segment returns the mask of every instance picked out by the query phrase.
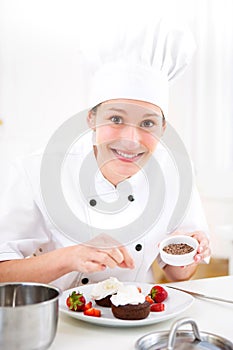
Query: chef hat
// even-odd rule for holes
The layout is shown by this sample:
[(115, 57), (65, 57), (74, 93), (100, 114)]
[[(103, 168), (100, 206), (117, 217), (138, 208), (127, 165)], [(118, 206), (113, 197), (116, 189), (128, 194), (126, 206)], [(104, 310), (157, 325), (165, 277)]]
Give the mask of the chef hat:
[(94, 72), (91, 78), (91, 86), (88, 101), (89, 107), (93, 107), (104, 101), (121, 98), (140, 100), (152, 103), (160, 107), (166, 117), (168, 109), (169, 84), (182, 73), (189, 63), (194, 52), (195, 46), (193, 37), (188, 27), (184, 24), (160, 17), (144, 25), (140, 24), (123, 35), (119, 35), (119, 39), (109, 45), (109, 49), (103, 48), (97, 52)]

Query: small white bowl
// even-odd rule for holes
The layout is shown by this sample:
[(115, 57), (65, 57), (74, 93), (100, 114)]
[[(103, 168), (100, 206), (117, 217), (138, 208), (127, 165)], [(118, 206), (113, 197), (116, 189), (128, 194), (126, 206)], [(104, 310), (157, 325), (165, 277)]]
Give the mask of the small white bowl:
[[(175, 235), (167, 238), (160, 242), (159, 248), (161, 259), (167, 264), (175, 266), (183, 266), (188, 265), (194, 262), (194, 256), (196, 255), (198, 246), (199, 245), (197, 240), (187, 235)], [(193, 251), (189, 253), (183, 254), (171, 254), (167, 253), (162, 249), (166, 246), (170, 244), (178, 244), (181, 243), (185, 243), (192, 247), (193, 247)]]

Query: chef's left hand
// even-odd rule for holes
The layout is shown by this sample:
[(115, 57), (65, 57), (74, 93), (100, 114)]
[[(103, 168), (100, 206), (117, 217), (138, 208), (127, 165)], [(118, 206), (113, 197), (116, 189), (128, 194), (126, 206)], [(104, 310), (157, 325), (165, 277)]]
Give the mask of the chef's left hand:
[(207, 264), (209, 262), (208, 257), (210, 256), (211, 252), (209, 244), (209, 240), (205, 233), (201, 231), (187, 232), (176, 231), (171, 235), (179, 235), (181, 234), (190, 236), (197, 240), (199, 244), (198, 246), (197, 253), (194, 258), (194, 262), (191, 264), (184, 266), (179, 266), (165, 265), (164, 270), (166, 277), (171, 281), (178, 281), (189, 280), (193, 275), (196, 272), (198, 264), (204, 260)]
[(199, 245), (197, 251), (197, 253), (194, 258), (195, 263), (198, 263), (202, 261), (211, 255), (211, 250), (209, 244), (209, 240), (205, 233), (201, 231), (187, 232), (176, 231), (172, 234), (175, 235), (177, 235), (184, 234), (192, 237), (198, 241)]

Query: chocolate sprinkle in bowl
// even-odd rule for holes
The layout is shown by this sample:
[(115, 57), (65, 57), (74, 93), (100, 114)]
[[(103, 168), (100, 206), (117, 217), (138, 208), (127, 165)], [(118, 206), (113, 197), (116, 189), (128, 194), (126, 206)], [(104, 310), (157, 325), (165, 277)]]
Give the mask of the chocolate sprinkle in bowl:
[(167, 264), (175, 266), (183, 266), (188, 265), (194, 262), (194, 256), (196, 255), (198, 246), (198, 241), (192, 237), (185, 235), (175, 235), (167, 238), (162, 241), (159, 246), (161, 259)]
[(189, 245), (185, 243), (172, 243), (174, 244), (170, 244), (164, 247), (163, 249), (166, 253), (175, 255), (179, 254), (178, 255), (186, 254), (191, 252), (195, 249)]

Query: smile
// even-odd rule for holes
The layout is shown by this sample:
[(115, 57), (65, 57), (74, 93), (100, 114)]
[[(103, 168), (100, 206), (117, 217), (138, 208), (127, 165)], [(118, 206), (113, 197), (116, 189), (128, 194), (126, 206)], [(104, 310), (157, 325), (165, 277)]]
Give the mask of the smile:
[(116, 149), (112, 149), (113, 152), (117, 157), (118, 158), (122, 160), (129, 161), (134, 161), (136, 160), (143, 155), (143, 151), (142, 153), (127, 153)]

